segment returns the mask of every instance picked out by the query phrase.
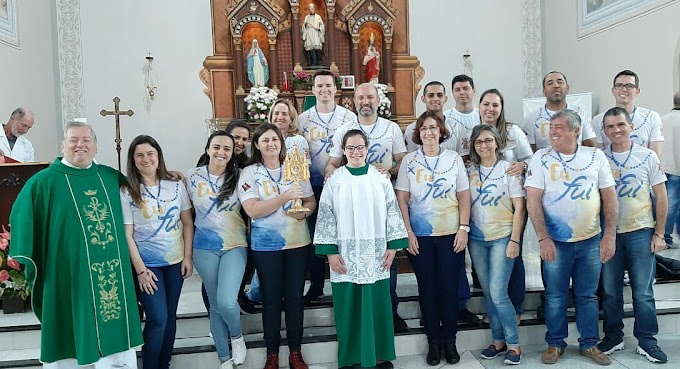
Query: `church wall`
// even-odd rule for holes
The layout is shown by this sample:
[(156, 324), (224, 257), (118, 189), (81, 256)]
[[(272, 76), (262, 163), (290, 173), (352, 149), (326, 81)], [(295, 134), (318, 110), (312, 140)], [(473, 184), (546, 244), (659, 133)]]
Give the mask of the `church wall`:
[[(513, 122), (521, 121), (522, 95), (522, 0), (469, 1), (463, 0), (430, 0), (426, 2), (409, 0), (410, 54), (417, 56), (421, 65), (425, 70), (425, 75), (420, 84), (423, 88), (428, 81), (437, 80), (445, 84), (448, 100), (445, 109), (452, 108), (455, 104), (451, 92), (451, 80), (455, 75), (463, 73), (463, 54), (469, 49), (473, 66), (473, 78), (476, 86), (475, 107), (482, 92), (490, 88), (496, 88), (504, 95), (506, 115), (507, 119)], [(417, 115), (426, 110), (420, 99), (422, 88), (416, 100)]]
[[(81, 12), (84, 88), (85, 102), (88, 121), (96, 128), (99, 138), (98, 162), (116, 167), (117, 155), (115, 149), (115, 125), (113, 117), (101, 117), (99, 113), (102, 109), (113, 110), (113, 96), (121, 97), (120, 109), (125, 110), (132, 109), (136, 113), (131, 117), (121, 117), (122, 165), (124, 169), (128, 146), (133, 138), (140, 134), (148, 134), (157, 139), (164, 151), (167, 167), (183, 172), (194, 166), (203, 149), (207, 135), (204, 119), (213, 117), (210, 101), (203, 92), (204, 86), (198, 77), (205, 55), (213, 54), (210, 1), (172, 2), (157, 0), (119, 0), (114, 2), (92, 1), (81, 1)], [(158, 81), (158, 88), (155, 99), (149, 103), (146, 97), (144, 68), (148, 51), (154, 55), (153, 67)]]
[(663, 115), (672, 108), (672, 95), (679, 86), (677, 64), (679, 49), (680, 29), (677, 25), (680, 18), (680, 1), (641, 17), (581, 40), (577, 39), (577, 24), (578, 6), (576, 1), (545, 1), (544, 26), (545, 53), (546, 57), (545, 68), (549, 70), (559, 70), (564, 72), (568, 78), (572, 92), (593, 92), (597, 99), (594, 103), (594, 110), (601, 112), (613, 106), (615, 102), (611, 92), (613, 78), (620, 70), (629, 69), (639, 74), (641, 92), (636, 101), (639, 105), (658, 111)]
[(26, 136), (33, 144), (35, 148), (35, 157), (37, 161), (52, 161), (60, 151), (60, 139), (56, 139), (59, 123), (57, 119), (57, 96), (53, 63), (54, 61), (52, 41), (52, 20), (50, 14), (50, 7), (39, 1), (17, 1), (17, 21), (19, 28), (19, 36), (20, 50), (0, 43), (0, 123), (5, 124), (8, 120), (11, 112), (19, 106), (24, 106), (32, 110), (36, 117), (35, 125)]

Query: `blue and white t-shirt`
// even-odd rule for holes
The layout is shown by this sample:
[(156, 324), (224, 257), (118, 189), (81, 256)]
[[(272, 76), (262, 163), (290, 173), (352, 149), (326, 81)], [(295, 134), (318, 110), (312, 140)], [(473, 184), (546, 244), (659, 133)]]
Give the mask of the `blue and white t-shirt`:
[(509, 162), (499, 160), (492, 168), (473, 164), (467, 168), (469, 178), (471, 198), (471, 217), (469, 238), (478, 240), (489, 241), (500, 239), (509, 236), (512, 232), (514, 210), (512, 199), (526, 196), (526, 192), (521, 182), (521, 177), (509, 175), (506, 172), (510, 166)]
[[(664, 141), (661, 118), (657, 112), (641, 107), (635, 107), (633, 111), (630, 115), (633, 125), (633, 131), (630, 136), (631, 141), (643, 147), (648, 147), (650, 142)], [(595, 116), (591, 123), (592, 128), (595, 132), (598, 144), (608, 147), (611, 143), (604, 133), (604, 112)]]
[(120, 193), (124, 224), (134, 224), (133, 238), (139, 250), (140, 255), (146, 267), (160, 267), (180, 263), (184, 258), (184, 243), (180, 213), (192, 208), (185, 186), (181, 181), (161, 180), (160, 185), (152, 186), (141, 185), (142, 205), (137, 207), (126, 189), (122, 189)]
[[(523, 128), (526, 134), (529, 143), (536, 146), (536, 150), (551, 146), (549, 134), (550, 124), (550, 119), (556, 113), (544, 106), (526, 115), (524, 120), (524, 124)], [(583, 140), (591, 139), (597, 137), (592, 127), (589, 123), (590, 117), (584, 117), (580, 107), (576, 107), (568, 106), (567, 108), (575, 111), (582, 119), (582, 123), (577, 143), (581, 144)]]
[(459, 215), (457, 193), (467, 190), (469, 186), (465, 167), (461, 158), (456, 152), (442, 148), (438, 156), (434, 157), (425, 156), (422, 150), (415, 151), (406, 155), (402, 161), (395, 186), (395, 190), (409, 192), (409, 216), (412, 229), (416, 236), (437, 236), (454, 234), (458, 231), (459, 223)]
[[(253, 251), (276, 251), (307, 246), (312, 242), (306, 219), (298, 220), (285, 214), (293, 205), (293, 201), (289, 201), (270, 215), (259, 218), (253, 218), (251, 225), (251, 243)], [(295, 182), (284, 180), (283, 165), (276, 169), (271, 170), (258, 163), (244, 168), (239, 179), (238, 196), (242, 203), (250, 199), (268, 200), (276, 197), (293, 187)], [(298, 183), (302, 188), (304, 197), (313, 196), (311, 185), (309, 181), (302, 181)]]
[(247, 246), (246, 237), (246, 228), (244, 220), (241, 214), (241, 204), (236, 190), (218, 206), (217, 198), (224, 183), (224, 175), (217, 176), (210, 174), (206, 165), (188, 170), (186, 177), (189, 185), (189, 193), (195, 208), (196, 216), (194, 222), (195, 227), (193, 247), (197, 249), (214, 250), (229, 250), (234, 248)]
[(471, 142), (470, 141), (471, 133), (475, 126), (481, 124), (481, 120), (479, 111), (477, 108), (473, 108), (469, 113), (463, 113), (454, 108), (444, 111), (444, 113), (446, 120), (451, 128), (452, 135), (456, 140), (455, 150), (462, 156), (469, 155)]
[(554, 240), (562, 242), (575, 242), (585, 240), (593, 237), (600, 233), (600, 216), (601, 202), (600, 189), (611, 187), (615, 185), (609, 163), (602, 150), (579, 145), (575, 154), (568, 155), (560, 154), (551, 147), (540, 149), (533, 155), (526, 177), (525, 187), (531, 187), (543, 190), (542, 202), (546, 226), (550, 237)]
[(388, 170), (393, 167), (393, 158), (395, 154), (405, 153), (407, 151), (402, 131), (396, 123), (382, 118), (378, 118), (375, 124), (369, 125), (361, 125), (357, 120), (346, 124), (337, 129), (333, 138), (333, 144), (330, 155), (331, 157), (342, 158), (343, 154), (342, 145), (342, 139), (346, 132), (353, 129), (362, 130), (368, 138), (367, 158), (366, 159), (367, 163)]
[(652, 212), (652, 200), (651, 187), (666, 181), (666, 177), (661, 168), (660, 162), (655, 152), (639, 145), (633, 144), (630, 150), (620, 153), (612, 152), (611, 145), (603, 150), (611, 166), (612, 173), (615, 181), (619, 207), (619, 217), (617, 227), (617, 233), (625, 233), (647, 228), (655, 228), (655, 222)]
[(318, 113), (316, 107), (311, 108), (304, 112), (298, 117), (298, 121), (303, 134), (308, 143), (311, 161), (310, 174), (310, 179), (312, 186), (323, 186), (324, 180), (324, 171), (329, 159), (333, 138), (336, 131), (340, 126), (348, 122), (357, 120), (356, 114), (341, 106), (336, 105), (335, 109), (330, 114)]

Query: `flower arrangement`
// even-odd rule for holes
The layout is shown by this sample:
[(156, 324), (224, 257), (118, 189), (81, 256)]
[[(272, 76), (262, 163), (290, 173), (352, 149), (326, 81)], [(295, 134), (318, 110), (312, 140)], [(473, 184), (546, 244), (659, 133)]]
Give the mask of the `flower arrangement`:
[(383, 118), (390, 119), (392, 115), (391, 110), (391, 102), (387, 95), (387, 85), (378, 83), (374, 84), (378, 92), (380, 103), (378, 107), (378, 115)]
[(265, 122), (272, 104), (278, 98), (278, 93), (265, 86), (262, 87), (255, 87), (251, 88), (249, 95), (244, 98), (244, 102), (246, 103), (246, 119), (250, 121)]
[(293, 72), (292, 77), (292, 83), (295, 84), (308, 84), (310, 79), (310, 75), (308, 73), (302, 72)]
[(30, 294), (30, 291), (24, 274), (23, 267), (19, 262), (9, 256), (9, 250), (10, 232), (2, 225), (2, 231), (0, 234), (0, 297), (19, 297), (23, 300), (26, 300)]

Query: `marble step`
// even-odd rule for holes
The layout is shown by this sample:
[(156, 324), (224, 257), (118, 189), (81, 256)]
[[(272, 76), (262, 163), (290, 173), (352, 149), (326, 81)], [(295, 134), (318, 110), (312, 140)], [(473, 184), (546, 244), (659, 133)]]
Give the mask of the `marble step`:
[[(33, 324), (29, 324), (0, 327), (0, 351), (7, 350), (40, 349), (40, 327), (37, 321)], [(209, 320), (204, 308), (201, 303), (193, 312), (179, 312), (177, 323), (177, 339), (202, 338), (208, 337), (210, 331)], [(312, 328), (334, 327), (334, 321), (331, 297), (326, 297), (318, 304), (305, 308), (303, 324), (306, 331)], [(416, 296), (407, 296), (400, 298), (399, 313), (402, 318), (415, 321), (418, 327), (421, 314)], [(663, 282), (655, 285), (655, 297), (658, 302), (680, 300), (680, 289), (676, 283)], [(257, 313), (250, 315), (241, 315), (243, 333), (247, 335), (257, 335), (262, 333), (262, 320), (259, 308)], [(527, 291), (525, 299), (525, 308), (528, 313), (523, 316), (524, 320), (535, 318), (535, 309), (540, 303), (540, 291)], [(484, 313), (484, 306), (483, 297), (480, 292), (475, 291), (467, 306), (473, 312), (480, 315)], [(624, 302), (628, 303), (632, 302), (630, 287), (624, 287)], [(282, 330), (286, 327), (282, 316)]]
[[(217, 368), (219, 364), (215, 353), (212, 339), (208, 337), (196, 337), (176, 339), (171, 369), (194, 369)], [(325, 363), (334, 363), (337, 359), (337, 345), (334, 327), (317, 327), (306, 329), (302, 349), (304, 357), (311, 369), (315, 369), (315, 365), (326, 368)], [(418, 324), (417, 319), (407, 320), (410, 328), (408, 332), (394, 337), (398, 357), (422, 355), (423, 359), (427, 349), (427, 340), (421, 328), (417, 328)], [(462, 356), (467, 351), (481, 350), (491, 342), (490, 330), (485, 326), (481, 325), (474, 327), (460, 327), (457, 337), (457, 347)], [(40, 368), (38, 348), (0, 351), (0, 368)], [(669, 302), (659, 302), (657, 307), (660, 334), (680, 334), (680, 301)], [(518, 330), (522, 346), (543, 345), (545, 329), (543, 324), (531, 318), (531, 314), (527, 314)], [(239, 369), (260, 369), (264, 364), (266, 350), (260, 334), (245, 335), (248, 347), (247, 360)], [(567, 342), (571, 345), (577, 345), (578, 334), (572, 310), (569, 315), (569, 338)], [(631, 338), (634, 320), (628, 305), (624, 320), (625, 328), (623, 334)], [(280, 353), (282, 367), (286, 367), (288, 351), (286, 347), (284, 338)], [(285, 338), (285, 331), (281, 334)]]

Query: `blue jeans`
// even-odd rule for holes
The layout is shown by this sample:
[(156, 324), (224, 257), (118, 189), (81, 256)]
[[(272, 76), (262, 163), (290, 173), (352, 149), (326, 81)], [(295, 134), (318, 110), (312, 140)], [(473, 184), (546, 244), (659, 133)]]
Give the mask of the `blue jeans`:
[(183, 283), (183, 278), (181, 272), (181, 262), (173, 265), (158, 267), (148, 267), (156, 276), (158, 280), (155, 282), (158, 288), (152, 296), (140, 290), (138, 297), (146, 316), (143, 334), (144, 342), (142, 349), (142, 360), (144, 368), (153, 369), (168, 369), (170, 364), (176, 333), (176, 316), (179, 299)]
[(232, 357), (229, 348), (228, 337), (237, 338), (242, 335), (240, 315), (240, 308), (237, 299), (247, 259), (247, 249), (243, 246), (226, 251), (222, 250), (214, 250), (194, 249), (194, 264), (204, 283), (210, 305), (210, 327), (215, 342), (215, 346), (219, 359), (223, 362), (228, 360)]
[[(680, 176), (678, 176), (666, 173), (667, 179), (665, 183), (666, 187), (668, 202), (668, 214), (665, 228), (664, 237), (667, 244), (672, 244), (673, 240), (672, 237), (673, 229), (680, 220), (678, 214), (680, 211)], [(680, 226), (677, 226), (678, 231), (680, 232)]]
[[(457, 270), (464, 270), (464, 252), (455, 253), (453, 249), (454, 235), (432, 236), (417, 237), (419, 245), (419, 255), (407, 254), (417, 278), (418, 286), (420, 307), (422, 314), (426, 336), (429, 343), (455, 343), (456, 339), (458, 314), (459, 282), (460, 274)], [(464, 286), (469, 290), (469, 285)]]
[(545, 339), (549, 346), (564, 348), (568, 345), (564, 340), (568, 335), (567, 307), (570, 276), (572, 280), (572, 285), (575, 298), (576, 318), (577, 328), (581, 336), (578, 341), (581, 350), (589, 349), (597, 344), (599, 340), (598, 321), (598, 302), (596, 294), (598, 286), (602, 264), (600, 258), (600, 234), (589, 239), (575, 242), (564, 242), (554, 241), (556, 249), (555, 260), (543, 263), (544, 278), (546, 282), (545, 299), (545, 319), (547, 331), (545, 335)]
[(655, 257), (650, 248), (653, 229), (648, 228), (632, 232), (617, 234), (616, 245), (616, 252), (613, 258), (603, 265), (602, 272), (604, 291), (604, 320), (603, 329), (605, 336), (618, 341), (623, 340), (623, 298), (622, 294), (624, 269), (628, 270), (631, 284), (635, 320), (633, 332), (641, 347), (657, 344), (654, 336), (658, 333), (658, 327), (653, 289), (653, 281), (655, 274)]
[(469, 244), (470, 254), (478, 276), (484, 295), (484, 301), (494, 342), (505, 342), (511, 346), (519, 346), (519, 340), (515, 309), (509, 297), (508, 290), (508, 283), (516, 261), (506, 256), (506, 250), (510, 236), (501, 239), (490, 241), (485, 241), (470, 239)]

